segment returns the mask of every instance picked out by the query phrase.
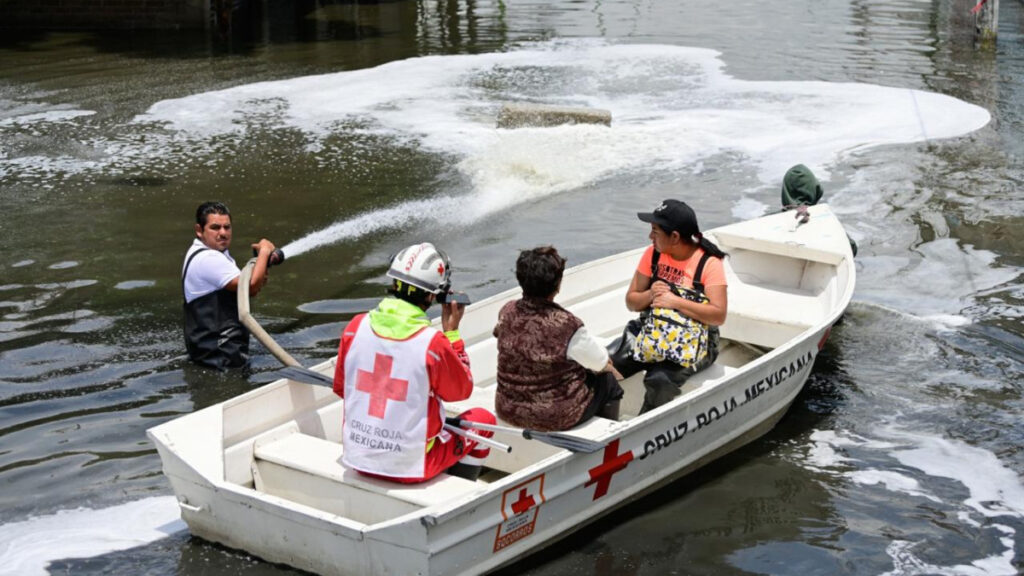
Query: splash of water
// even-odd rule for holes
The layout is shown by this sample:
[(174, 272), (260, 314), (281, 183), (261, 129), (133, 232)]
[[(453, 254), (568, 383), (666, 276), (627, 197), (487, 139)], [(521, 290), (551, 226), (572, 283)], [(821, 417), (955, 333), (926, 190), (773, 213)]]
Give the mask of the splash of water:
[[(282, 248), (290, 258), (318, 247), (413, 223), (461, 221), (468, 224), (525, 202), (584, 187), (606, 178), (632, 172), (685, 170), (720, 153), (734, 155), (755, 168), (764, 183), (774, 182), (790, 165), (803, 162), (824, 178), (828, 167), (849, 153), (871, 147), (959, 136), (984, 126), (991, 118), (986, 110), (948, 96), (914, 90), (853, 83), (741, 81), (725, 75), (717, 51), (673, 46), (612, 45), (585, 40), (535, 44), (506, 53), (416, 58), (368, 69), (254, 84), (158, 102), (135, 121), (169, 127), (180, 139), (245, 138), (247, 115), (273, 104), (279, 125), (305, 133), (311, 149), (322, 150), (327, 137), (346, 131), (366, 131), (456, 159), (456, 166), (469, 188), (440, 201), (414, 200), (366, 212), (311, 233)], [(499, 130), (493, 124), (501, 102), (523, 99), (551, 104), (593, 106), (613, 111), (612, 127), (580, 126)]]

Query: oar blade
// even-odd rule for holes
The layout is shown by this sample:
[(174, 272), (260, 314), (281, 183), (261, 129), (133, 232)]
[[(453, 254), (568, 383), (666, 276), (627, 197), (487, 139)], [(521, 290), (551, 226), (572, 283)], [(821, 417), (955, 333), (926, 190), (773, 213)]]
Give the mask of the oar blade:
[(449, 424), (466, 428), (472, 428), (519, 435), (530, 440), (535, 440), (574, 452), (591, 453), (603, 449), (606, 445), (603, 443), (560, 432), (543, 432), (527, 429), (516, 428), (505, 426), (488, 424), (466, 420), (462, 420), (456, 417), (446, 419)]
[(275, 374), (293, 381), (322, 386), (333, 387), (333, 378), (315, 371), (299, 366), (287, 366), (275, 371)]
[(566, 449), (572, 452), (583, 453), (592, 453), (600, 450), (604, 448), (606, 444), (572, 435), (552, 432), (541, 432), (529, 430), (530, 437), (557, 447)]

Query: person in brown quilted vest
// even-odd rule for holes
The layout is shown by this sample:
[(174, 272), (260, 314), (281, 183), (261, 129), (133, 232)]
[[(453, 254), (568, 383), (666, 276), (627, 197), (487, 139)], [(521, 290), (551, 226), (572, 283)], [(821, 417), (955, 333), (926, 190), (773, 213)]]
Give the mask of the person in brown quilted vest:
[(498, 350), (496, 408), (499, 418), (517, 426), (543, 431), (565, 430), (581, 423), (596, 415), (618, 420), (619, 403), (623, 393), (605, 347), (589, 335), (580, 319), (553, 301), (560, 288), (565, 262), (554, 247), (546, 246), (522, 251), (517, 259), (516, 276), (524, 295), (521, 299), (508, 303), (501, 309), (494, 332)]

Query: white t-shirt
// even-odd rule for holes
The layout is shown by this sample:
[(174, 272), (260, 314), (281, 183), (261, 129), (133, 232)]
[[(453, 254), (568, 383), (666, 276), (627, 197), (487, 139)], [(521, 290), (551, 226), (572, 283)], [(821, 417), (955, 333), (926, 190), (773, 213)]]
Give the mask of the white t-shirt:
[[(240, 271), (234, 260), (227, 251), (222, 252), (208, 248), (197, 238), (190, 247), (185, 257), (186, 264), (191, 255), (198, 250), (203, 248), (207, 249), (196, 255), (189, 264), (187, 274), (184, 280), (184, 287), (185, 299), (187, 303), (218, 290), (240, 275)], [(185, 273), (184, 262), (182, 272)]]
[(567, 358), (576, 362), (592, 372), (598, 372), (603, 370), (609, 361), (609, 356), (606, 348), (602, 345), (588, 333), (585, 326), (581, 326), (573, 335), (570, 340), (567, 351)]

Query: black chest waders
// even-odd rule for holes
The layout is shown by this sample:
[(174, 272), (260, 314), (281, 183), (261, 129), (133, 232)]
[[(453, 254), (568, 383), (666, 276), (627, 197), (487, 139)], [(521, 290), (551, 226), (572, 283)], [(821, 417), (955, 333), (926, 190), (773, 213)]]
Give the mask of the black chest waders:
[[(183, 304), (184, 316), (184, 337), (189, 357), (192, 361), (221, 370), (244, 366), (249, 361), (249, 334), (238, 318), (237, 295), (228, 289), (221, 289)], [(184, 295), (184, 282), (190, 265), (197, 254), (208, 249), (204, 248), (195, 251), (187, 260), (182, 278), (182, 286)]]

